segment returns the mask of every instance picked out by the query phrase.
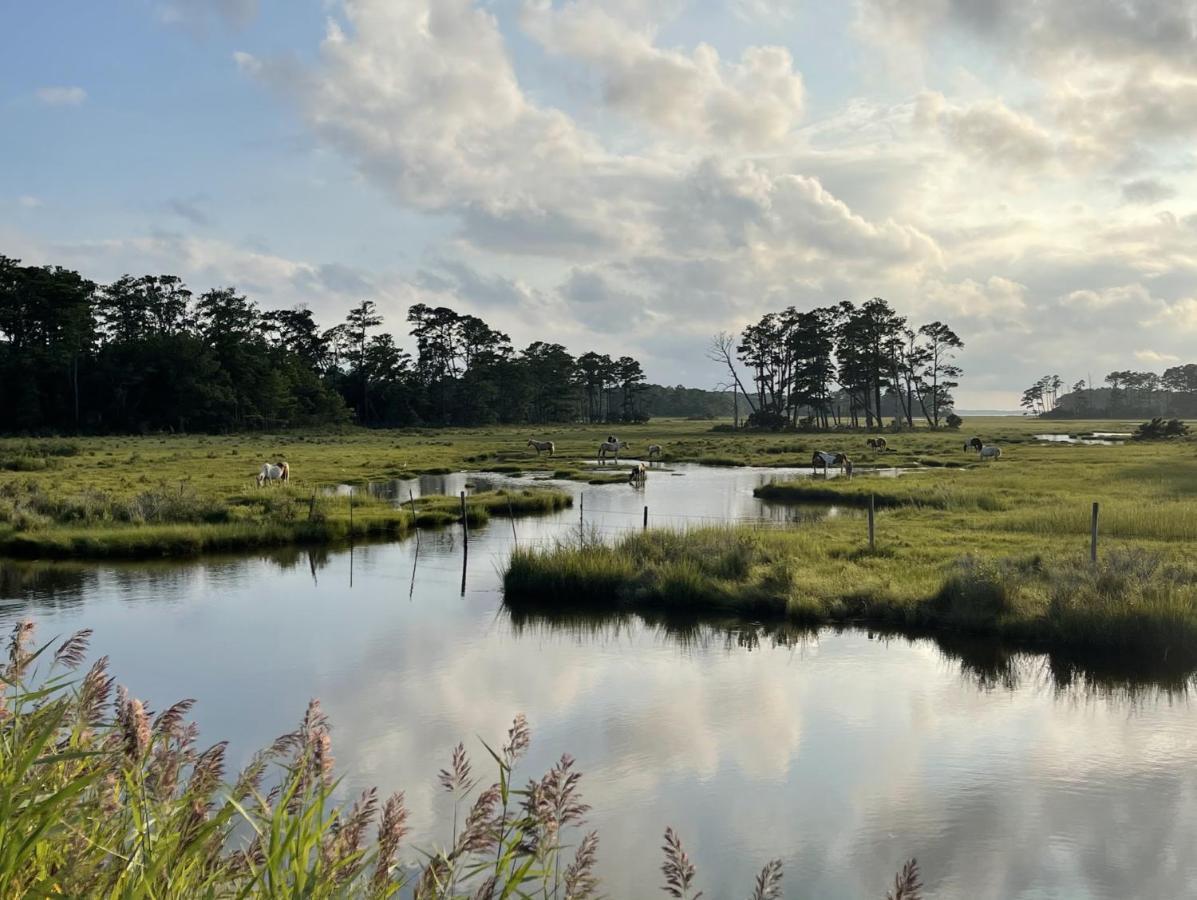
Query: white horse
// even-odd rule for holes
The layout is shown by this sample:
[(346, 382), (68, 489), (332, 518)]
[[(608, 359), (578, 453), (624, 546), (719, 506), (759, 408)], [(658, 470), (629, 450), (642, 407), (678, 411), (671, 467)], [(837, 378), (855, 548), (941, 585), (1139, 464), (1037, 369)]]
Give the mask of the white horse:
[(285, 482), (289, 482), (289, 465), (285, 462), (281, 462), (276, 465), (268, 463), (263, 465), (257, 477), (257, 484), (260, 488), (264, 483), (278, 481)]
[(662, 454), (662, 449), (661, 445), (650, 445), (648, 448), (648, 456), (650, 459), (654, 457), (658, 457)]
[(550, 457), (555, 456), (555, 444), (551, 441), (538, 441), (531, 438), (528, 442), (528, 446), (533, 447), (537, 452), (538, 458), (542, 451), (548, 451)]
[(630, 447), (630, 442), (614, 440), (612, 441), (605, 441), (600, 444), (598, 456), (600, 460), (605, 460), (608, 453), (614, 453), (614, 458), (617, 463), (620, 450)]
[(648, 469), (647, 465), (643, 461), (632, 467), (629, 476), (629, 484), (642, 485), (646, 482)]
[(822, 451), (816, 451), (812, 457), (812, 470), (816, 470), (820, 466), (824, 467), (825, 476), (830, 466), (838, 466), (841, 472), (850, 476), (853, 470), (853, 465), (850, 459), (843, 453), (830, 453)]
[(982, 447), (979, 452), (980, 458), (982, 460), (996, 460), (1000, 458), (1002, 453), (1000, 447), (990, 445)]

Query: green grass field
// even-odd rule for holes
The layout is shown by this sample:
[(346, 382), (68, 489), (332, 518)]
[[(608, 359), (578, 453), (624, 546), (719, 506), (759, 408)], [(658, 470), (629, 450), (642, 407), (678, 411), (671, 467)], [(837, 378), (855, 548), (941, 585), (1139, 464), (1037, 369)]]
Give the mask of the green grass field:
[[(990, 419), (967, 422), (963, 433), (888, 434), (889, 453), (859, 452), (864, 435), (727, 438), (717, 444), (719, 455), (756, 462), (786, 459), (776, 448), (798, 445), (850, 452), (858, 466), (853, 479), (799, 479), (758, 488), (757, 495), (778, 503), (825, 503), (876, 508), (876, 546), (870, 550), (863, 517), (832, 517), (812, 527), (769, 532), (745, 528), (634, 535), (614, 546), (591, 543), (516, 554), (505, 576), (508, 604), (532, 611), (567, 604), (605, 611), (736, 613), (811, 622), (852, 621), (994, 633), (1021, 640), (1132, 654), (1158, 653), (1197, 660), (1197, 571), (1193, 550), (1197, 534), (1197, 443), (1189, 440), (1106, 446), (1046, 443), (1033, 439), (1036, 432), (1130, 431), (1134, 423), (1094, 422), (1049, 425), (1041, 421)], [(1000, 461), (982, 463), (962, 449), (964, 438), (975, 433), (1004, 449)], [(1092, 502), (1100, 503), (1099, 565), (1088, 563)], [(900, 478), (881, 478), (867, 466), (910, 468)]]
[[(1032, 438), (1039, 431), (1131, 431), (1135, 423), (1114, 421), (1051, 423), (1014, 417), (967, 420), (962, 431), (886, 433), (888, 452), (869, 451), (864, 433), (762, 434), (714, 430), (711, 421), (662, 420), (641, 425), (379, 431), (320, 434), (131, 437), (0, 440), (0, 553), (27, 556), (165, 556), (297, 542), (330, 542), (350, 537), (348, 501), (322, 495), (328, 486), (459, 471), (497, 471), (532, 479), (543, 474), (595, 483), (623, 480), (622, 469), (595, 470), (597, 446), (611, 432), (632, 444), (625, 454), (634, 458), (660, 443), (663, 461), (725, 465), (806, 466), (814, 449), (848, 452), (857, 473), (851, 481), (801, 481), (771, 488), (769, 500), (866, 504), (873, 493), (881, 512), (880, 532), (886, 553), (915, 553), (914, 564), (950, 562), (969, 552), (984, 555), (1065, 551), (1084, 544), (1091, 501), (1103, 502), (1103, 533), (1112, 539), (1155, 542), (1164, 553), (1197, 536), (1197, 443), (1186, 441), (1108, 447), (1041, 443)], [(413, 523), (408, 511), (359, 497), (354, 510), (353, 535), (398, 536), (417, 526), (443, 525), (458, 516), (454, 500), (424, 501)], [(263, 461), (287, 460), (293, 477), (290, 487), (257, 489), (253, 480)], [(983, 464), (961, 447), (974, 434), (1003, 448), (1002, 460)], [(515, 512), (530, 515), (565, 502), (560, 492), (525, 501)], [(470, 519), (506, 511), (506, 498), (491, 505), (474, 500)], [(526, 446), (529, 437), (554, 440), (558, 452), (551, 458)], [(914, 470), (897, 479), (879, 479), (870, 470), (895, 467)], [(831, 530), (861, 527), (839, 522)]]

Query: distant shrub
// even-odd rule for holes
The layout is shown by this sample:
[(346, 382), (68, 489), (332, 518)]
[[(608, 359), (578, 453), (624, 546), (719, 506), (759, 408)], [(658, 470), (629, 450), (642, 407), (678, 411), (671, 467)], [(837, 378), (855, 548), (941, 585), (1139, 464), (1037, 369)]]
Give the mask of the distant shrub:
[(1166, 420), (1162, 417), (1153, 417), (1150, 421), (1139, 425), (1131, 438), (1136, 441), (1169, 439), (1190, 435), (1190, 428), (1182, 421), (1175, 418)]
[(959, 415), (952, 413), (947, 416), (945, 421), (948, 428), (953, 429), (958, 429), (963, 425), (963, 420)]

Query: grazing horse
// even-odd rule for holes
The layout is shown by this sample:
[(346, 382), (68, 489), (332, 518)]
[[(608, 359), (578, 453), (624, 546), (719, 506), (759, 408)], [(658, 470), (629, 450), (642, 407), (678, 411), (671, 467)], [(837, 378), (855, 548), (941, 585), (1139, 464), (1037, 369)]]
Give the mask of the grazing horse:
[(973, 437), (966, 442), (963, 448), (965, 452), (970, 451), (981, 452), (983, 445), (983, 443), (979, 437)]
[(538, 441), (531, 438), (528, 442), (528, 446), (532, 447), (536, 450), (538, 458), (542, 451), (548, 451), (550, 457), (555, 456), (555, 444), (551, 441)]
[(979, 456), (982, 461), (991, 459), (996, 460), (1000, 458), (1002, 452), (999, 446), (988, 445), (982, 447), (979, 452)]
[(644, 462), (640, 462), (632, 467), (629, 476), (629, 484), (642, 486), (646, 482), (648, 467)]
[(605, 460), (608, 453), (614, 453), (614, 459), (618, 461), (619, 451), (630, 446), (630, 442), (615, 440), (611, 440), (600, 443), (598, 456), (600, 460)]
[(658, 457), (662, 454), (662, 449), (661, 445), (654, 445), (656, 444), (648, 446), (648, 455), (650, 459), (654, 457)]
[(885, 438), (870, 438), (865, 442), (869, 448), (875, 451), (885, 451), (887, 448), (887, 443)]
[(852, 474), (853, 466), (851, 461), (844, 453), (830, 453), (822, 451), (816, 451), (812, 457), (812, 470), (817, 470), (818, 466), (822, 466), (826, 476), (829, 466), (834, 465), (840, 468), (841, 473), (845, 473), (850, 476)]
[(289, 466), (285, 461), (281, 461), (276, 465), (268, 463), (263, 465), (256, 479), (259, 488), (267, 481), (272, 482), (276, 481), (289, 482)]

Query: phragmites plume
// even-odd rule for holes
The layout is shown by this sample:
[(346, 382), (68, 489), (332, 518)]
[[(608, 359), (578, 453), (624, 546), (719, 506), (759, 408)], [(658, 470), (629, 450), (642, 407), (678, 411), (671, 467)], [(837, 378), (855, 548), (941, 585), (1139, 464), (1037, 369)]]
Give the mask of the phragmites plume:
[(140, 700), (129, 697), (127, 690), (122, 685), (117, 691), (117, 721), (123, 747), (127, 757), (131, 760), (142, 760), (150, 745), (152, 735), (148, 713)]
[(325, 864), (329, 866), (338, 865), (337, 880), (343, 882), (352, 879), (357, 873), (361, 863), (353, 860), (362, 848), (362, 839), (367, 827), (377, 811), (377, 789), (372, 787), (364, 791), (346, 816), (338, 816), (325, 843), (322, 851)]
[(597, 861), (598, 834), (592, 831), (584, 837), (577, 850), (573, 861), (567, 868), (563, 879), (564, 895), (565, 900), (589, 900), (594, 897), (598, 887), (598, 881), (594, 871)]
[(109, 699), (114, 681), (107, 671), (108, 657), (104, 656), (97, 660), (90, 668), (81, 683), (78, 706), (81, 719), (94, 727), (99, 723), (103, 710)]
[(93, 629), (84, 629), (74, 633), (61, 644), (56, 651), (54, 657), (55, 663), (60, 664), (71, 670), (78, 668), (82, 663), (86, 655)]
[(887, 900), (921, 900), (923, 886), (920, 880), (920, 875), (916, 858), (911, 858), (902, 868), (895, 877), (893, 890), (887, 893)]
[(696, 874), (696, 868), (683, 848), (680, 838), (671, 827), (667, 827), (662, 848), (666, 858), (661, 868), (666, 880), (663, 890), (671, 896), (680, 900), (697, 900), (702, 896), (702, 892), (691, 895), (690, 891)]
[(309, 703), (300, 730), (300, 737), (302, 744), (302, 751), (310, 762), (312, 772), (321, 779), (326, 788), (331, 784), (332, 772), (335, 762), (331, 748), (331, 738), (327, 718), (322, 710), (318, 699), (313, 698)]
[(495, 810), (501, 796), (499, 785), (495, 784), (480, 793), (471, 808), (453, 851), (453, 857), (474, 853), (485, 852), (495, 847), (498, 839)]
[(155, 735), (166, 737), (182, 736), (181, 728), (184, 716), (191, 710), (195, 703), (195, 699), (184, 699), (177, 702), (158, 715), (154, 720), (153, 729)]
[(15, 624), (11, 633), (9, 645), (9, 660), (5, 676), (5, 680), (12, 682), (22, 678), (33, 656), (29, 646), (32, 640), (35, 626), (32, 620), (24, 619)]
[(472, 896), (470, 900), (493, 900), (497, 887), (496, 877), (492, 874), (481, 883)]
[(574, 824), (581, 824), (590, 807), (581, 801), (578, 785), (582, 774), (571, 770), (575, 761), (569, 754), (564, 754), (559, 761), (544, 777), (541, 782), (544, 799), (549, 805), (559, 828)]
[(377, 840), (378, 848), (371, 884), (375, 892), (380, 892), (389, 880), (401, 842), (409, 830), (407, 824), (408, 813), (404, 803), (404, 793), (398, 792), (391, 795), (384, 804)]
[(507, 741), (503, 748), (503, 756), (508, 767), (513, 767), (526, 751), (530, 745), (530, 730), (526, 717), (523, 713), (518, 713), (514, 719), (507, 736)]
[(756, 878), (754, 885), (754, 890), (750, 900), (778, 900), (781, 896), (783, 871), (781, 860), (775, 859), (766, 864)]
[(438, 776), (441, 786), (450, 793), (467, 793), (472, 787), (474, 782), (470, 780), (471, 768), (463, 743), (459, 743), (453, 750), (450, 769), (442, 769)]

